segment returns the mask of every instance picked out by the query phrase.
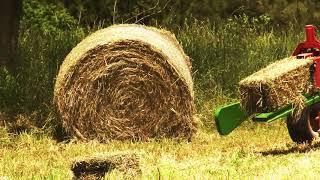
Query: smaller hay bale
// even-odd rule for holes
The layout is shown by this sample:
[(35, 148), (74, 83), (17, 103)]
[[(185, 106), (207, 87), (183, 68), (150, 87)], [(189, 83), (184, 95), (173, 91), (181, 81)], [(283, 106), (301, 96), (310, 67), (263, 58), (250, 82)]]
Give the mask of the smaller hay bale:
[(125, 178), (131, 178), (141, 175), (141, 170), (139, 164), (139, 156), (135, 153), (128, 153), (120, 152), (122, 153), (108, 154), (99, 154), (92, 157), (81, 157), (76, 159), (72, 164), (71, 169), (74, 175), (74, 179), (102, 179), (105, 175), (113, 170), (117, 170), (122, 173), (123, 173)]
[(239, 85), (239, 89), (241, 102), (242, 107), (250, 114), (268, 112), (274, 111), (280, 108), (293, 103), (297, 101), (297, 99), (301, 99), (303, 93), (306, 93), (310, 88), (311, 82), (310, 84), (309, 68), (313, 63), (313, 59), (297, 59), (293, 57), (283, 59), (276, 62), (240, 81)]

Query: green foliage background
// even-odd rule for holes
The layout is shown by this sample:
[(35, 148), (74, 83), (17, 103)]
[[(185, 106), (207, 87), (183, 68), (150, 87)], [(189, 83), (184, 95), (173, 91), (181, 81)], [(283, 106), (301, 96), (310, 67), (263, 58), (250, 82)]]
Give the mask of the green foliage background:
[(263, 15), (269, 16), (274, 24), (282, 26), (287, 25), (291, 22), (298, 23), (309, 23), (318, 22), (320, 19), (320, 13), (318, 10), (320, 6), (320, 1), (316, 0), (95, 0), (94, 2), (89, 0), (46, 0), (48, 1), (66, 7), (71, 13), (75, 17), (79, 18), (82, 23), (87, 24), (91, 24), (103, 21), (108, 24), (112, 23), (114, 19), (116, 23), (129, 22), (154, 23), (167, 24), (172, 23), (182, 25), (186, 18), (192, 17), (201, 20), (208, 20), (212, 22), (221, 21), (231, 16), (245, 14), (251, 17), (255, 17)]
[(197, 112), (205, 127), (213, 128), (212, 119), (212, 112), (217, 106), (237, 100), (237, 82), (241, 79), (273, 61), (290, 55), (297, 43), (303, 40), (303, 26), (308, 23), (317, 24), (319, 18), (316, 9), (320, 5), (319, 1), (309, 0), (302, 1), (276, 0), (232, 0), (167, 0), (163, 1), (151, 0), (98, 0), (94, 1), (84, 0), (23, 0), (23, 14), (20, 25), (19, 46), (17, 60), (17, 74), (11, 74), (4, 67), (0, 67), (0, 111), (11, 114), (13, 123), (19, 114), (33, 114), (32, 122), (38, 127), (51, 126), (49, 122), (53, 121), (54, 107), (52, 103), (53, 91), (56, 76), (63, 60), (70, 50), (86, 36), (97, 29), (109, 26), (114, 23), (140, 23), (164, 28), (174, 32), (187, 54), (191, 57), (193, 66), (193, 76), (195, 84)]

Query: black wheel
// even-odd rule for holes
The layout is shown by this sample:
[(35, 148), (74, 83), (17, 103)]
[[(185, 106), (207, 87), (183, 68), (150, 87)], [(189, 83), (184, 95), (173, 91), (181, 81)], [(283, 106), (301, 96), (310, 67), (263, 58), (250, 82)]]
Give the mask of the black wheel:
[(319, 137), (319, 133), (318, 132), (320, 128), (319, 125), (319, 116), (318, 118), (320, 111), (320, 104), (314, 104), (314, 105), (304, 108), (300, 116), (300, 117), (289, 116), (287, 119), (287, 126), (289, 134), (292, 140), (297, 143), (310, 143), (315, 139)]

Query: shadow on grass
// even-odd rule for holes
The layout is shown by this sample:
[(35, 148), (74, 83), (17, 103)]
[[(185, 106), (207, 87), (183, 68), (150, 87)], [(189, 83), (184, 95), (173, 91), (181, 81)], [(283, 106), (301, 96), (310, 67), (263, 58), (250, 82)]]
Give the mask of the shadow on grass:
[(288, 149), (288, 148), (273, 149), (265, 151), (258, 152), (260, 153), (264, 156), (268, 156), (271, 155), (275, 156), (280, 155), (286, 155), (294, 153), (305, 153), (310, 152), (310, 151), (320, 147), (320, 142), (316, 142), (311, 145), (309, 144), (302, 144), (296, 145)]

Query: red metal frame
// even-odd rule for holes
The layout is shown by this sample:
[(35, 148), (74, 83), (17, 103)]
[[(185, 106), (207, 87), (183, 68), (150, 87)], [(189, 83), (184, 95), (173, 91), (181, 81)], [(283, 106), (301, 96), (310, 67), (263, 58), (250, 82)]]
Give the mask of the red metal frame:
[(310, 52), (314, 50), (320, 50), (320, 41), (317, 39), (316, 34), (316, 26), (312, 25), (307, 25), (306, 27), (305, 25), (306, 37), (306, 41), (304, 42), (299, 44), (294, 51), (292, 55), (293, 56), (297, 56), (298, 54), (305, 53), (310, 51)]
[(315, 87), (318, 88), (320, 88), (320, 57), (316, 57), (313, 59), (314, 63), (314, 74), (313, 76), (314, 82), (313, 82)]
[(297, 59), (303, 59), (312, 58), (314, 62), (312, 69), (313, 75), (311, 74), (313, 77), (314, 85), (316, 88), (320, 88), (320, 42), (317, 38), (316, 35), (316, 26), (312, 25), (307, 25), (306, 27), (305, 25), (306, 37), (306, 41), (302, 43), (299, 44), (294, 51), (292, 55), (292, 56), (296, 56)]

